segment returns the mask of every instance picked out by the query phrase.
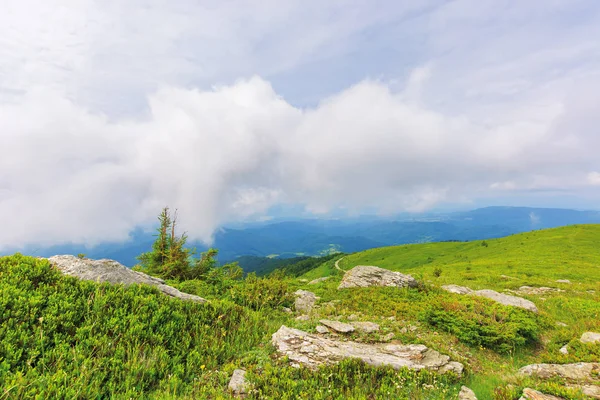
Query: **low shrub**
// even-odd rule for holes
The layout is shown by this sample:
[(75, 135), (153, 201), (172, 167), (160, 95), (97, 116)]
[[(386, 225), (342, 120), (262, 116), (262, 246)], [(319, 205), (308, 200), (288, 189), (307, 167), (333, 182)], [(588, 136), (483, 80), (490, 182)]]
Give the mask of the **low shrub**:
[(482, 299), (475, 299), (467, 297), (441, 296), (433, 299), (422, 312), (420, 318), (429, 325), (453, 334), (461, 341), (468, 344), (488, 348), (503, 353), (507, 353), (517, 348), (538, 341), (540, 330), (536, 316), (528, 311), (513, 307), (508, 307)]
[(256, 310), (261, 310), (267, 308), (273, 309), (292, 305), (294, 298), (288, 287), (288, 282), (282, 272), (276, 272), (267, 277), (259, 278), (253, 273), (249, 274), (243, 281), (238, 283), (230, 289), (229, 294), (231, 300), (240, 305)]

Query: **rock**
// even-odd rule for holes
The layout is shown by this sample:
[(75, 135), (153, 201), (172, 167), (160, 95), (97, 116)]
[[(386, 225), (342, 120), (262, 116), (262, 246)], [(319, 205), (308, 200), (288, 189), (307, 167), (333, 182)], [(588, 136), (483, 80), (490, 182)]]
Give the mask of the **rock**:
[(522, 397), (518, 400), (565, 400), (562, 398), (551, 395), (545, 394), (541, 392), (529, 388), (525, 388), (523, 391)]
[(463, 295), (472, 293), (474, 291), (470, 289), (470, 288), (452, 284), (451, 285), (447, 285), (440, 287), (443, 289), (451, 293), (459, 294)]
[(352, 358), (359, 359), (371, 366), (390, 366), (396, 369), (404, 367), (417, 370), (426, 369), (443, 373), (452, 372), (460, 376), (463, 371), (463, 365), (457, 362), (451, 361), (449, 357), (420, 344), (402, 345), (380, 343), (374, 344), (358, 343), (350, 341), (341, 341), (315, 335), (296, 329), (281, 326), (279, 330), (272, 335), (272, 342), (276, 349), (282, 356), (286, 356), (292, 362), (292, 366), (297, 366), (303, 365), (313, 369), (324, 364), (335, 364), (345, 359)]
[(412, 276), (388, 270), (374, 266), (356, 266), (345, 273), (343, 278), (338, 288), (339, 289), (358, 287), (382, 286), (393, 287), (417, 287), (417, 282)]
[(542, 379), (548, 379), (556, 377), (578, 381), (584, 381), (592, 379), (600, 373), (600, 363), (589, 363), (579, 362), (581, 363), (565, 364), (534, 364), (525, 366), (519, 370), (519, 374), (530, 376), (536, 376)]
[(539, 287), (521, 286), (517, 291), (517, 293), (527, 295), (536, 295), (545, 294), (553, 292), (564, 292), (564, 290), (559, 289), (555, 288), (545, 287)]
[(352, 314), (348, 316), (347, 319), (351, 321), (353, 321), (359, 318), (358, 317), (356, 314)]
[(460, 391), (459, 394), (458, 400), (477, 400), (477, 398), (474, 392), (469, 388), (465, 386), (462, 386)]
[(600, 399), (600, 386), (590, 385), (578, 385), (572, 386), (582, 391), (583, 394), (589, 397), (596, 399)]
[(592, 332), (586, 332), (585, 333), (584, 332), (579, 340), (583, 343), (600, 343), (600, 333)]
[(566, 344), (560, 348), (559, 352), (562, 354), (563, 354), (567, 355), (568, 353), (568, 344)]
[(560, 279), (555, 281), (557, 283), (571, 284), (571, 281), (567, 279)]
[(452, 293), (464, 295), (470, 295), (488, 298), (504, 305), (518, 307), (537, 313), (538, 310), (534, 303), (528, 300), (515, 296), (499, 293), (495, 291), (487, 289), (474, 291), (469, 288), (456, 285), (446, 285), (441, 288)]
[(351, 324), (356, 330), (361, 331), (365, 333), (371, 333), (379, 331), (380, 327), (378, 324), (371, 322), (352, 322), (352, 324)]
[(295, 303), (295, 310), (300, 313), (307, 314), (311, 312), (315, 305), (318, 298), (315, 294), (309, 291), (302, 290), (298, 290), (293, 294), (296, 296)]
[(413, 332), (417, 330), (419, 328), (416, 326), (412, 325), (408, 325), (400, 329), (400, 333), (404, 333)]
[(308, 279), (302, 278), (303, 279), (298, 279), (298, 282), (303, 283), (305, 283), (309, 282)]
[(160, 291), (166, 295), (184, 300), (188, 300), (203, 303), (207, 300), (197, 296), (181, 292), (177, 289), (165, 284), (163, 280), (128, 268), (116, 261), (107, 259), (96, 260), (85, 258), (82, 259), (71, 255), (59, 255), (48, 258), (50, 263), (64, 274), (70, 276), (76, 277), (83, 280), (88, 280), (103, 283), (130, 285), (133, 284), (144, 284), (156, 287)]
[(381, 337), (381, 340), (384, 341), (388, 341), (392, 340), (395, 336), (396, 335), (392, 332), (389, 333)]
[(344, 323), (337, 321), (323, 319), (319, 321), (319, 322), (329, 328), (337, 332), (342, 333), (349, 333), (354, 331), (356, 329), (352, 325)]
[(321, 277), (323, 278), (318, 278), (313, 280), (307, 283), (310, 285), (314, 285), (327, 280), (331, 277)]
[(242, 395), (248, 393), (248, 383), (245, 378), (246, 371), (241, 369), (235, 369), (230, 381), (228, 387), (230, 391), (237, 395)]
[(307, 315), (299, 315), (301, 316), (297, 316), (295, 319), (299, 321), (306, 321), (310, 320), (310, 317)]
[(288, 314), (292, 314), (292, 310), (291, 309), (287, 307), (283, 307), (282, 310), (284, 312)]
[(316, 329), (317, 333), (321, 334), (325, 334), (329, 333), (329, 329), (326, 327), (322, 325), (317, 325), (315, 329)]
[(563, 327), (567, 327), (568, 325), (566, 323), (562, 322), (556, 322), (556, 326)]
[(525, 309), (532, 312), (537, 313), (538, 309), (534, 303), (528, 300), (524, 299), (520, 297), (510, 295), (502, 294), (492, 290), (485, 289), (483, 290), (479, 290), (472, 293), (471, 294), (476, 296), (483, 297), (493, 300), (501, 304), (509, 306), (513, 306)]

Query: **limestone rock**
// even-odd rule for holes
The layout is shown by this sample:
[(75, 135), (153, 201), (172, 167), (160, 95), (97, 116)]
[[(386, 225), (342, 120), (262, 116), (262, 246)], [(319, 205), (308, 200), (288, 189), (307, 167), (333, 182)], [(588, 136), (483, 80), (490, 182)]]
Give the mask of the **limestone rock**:
[(143, 284), (150, 285), (155, 287), (164, 294), (184, 300), (188, 300), (203, 303), (207, 301), (201, 297), (181, 292), (177, 289), (165, 284), (163, 280), (138, 271), (134, 271), (113, 260), (105, 259), (96, 260), (85, 258), (82, 259), (71, 255), (58, 255), (48, 258), (49, 262), (64, 274), (70, 276), (76, 277), (83, 280), (88, 280), (103, 283), (131, 285), (132, 284)]
[(565, 364), (534, 364), (525, 366), (519, 370), (520, 374), (531, 376), (536, 376), (542, 379), (549, 379), (554, 377), (558, 377), (575, 381), (584, 381), (592, 379), (600, 373), (600, 363), (589, 363), (579, 362), (581, 363)]
[(248, 383), (245, 378), (246, 371), (241, 369), (235, 369), (228, 386), (229, 390), (234, 393), (232, 394), (241, 395), (248, 393)]
[(392, 332), (389, 333), (381, 337), (381, 340), (386, 342), (392, 340), (395, 336), (396, 335)]
[(556, 326), (563, 327), (567, 327), (568, 325), (566, 323), (562, 322), (558, 321), (560, 322), (556, 322)]
[(567, 279), (560, 279), (555, 281), (558, 283), (571, 284), (571, 281)]
[(565, 400), (562, 398), (551, 395), (545, 394), (541, 392), (529, 388), (525, 388), (523, 391), (523, 395), (522, 396), (519, 400)]
[(568, 344), (566, 344), (560, 348), (559, 352), (562, 354), (567, 355), (568, 353)]
[(327, 280), (331, 277), (327, 276), (329, 277), (324, 277), (315, 279), (307, 283), (310, 285), (314, 285)]
[(311, 318), (307, 315), (299, 315), (301, 316), (297, 316), (295, 319), (299, 321), (309, 321), (310, 319)]
[(294, 366), (304, 365), (312, 369), (324, 364), (335, 364), (347, 358), (354, 358), (359, 359), (371, 366), (390, 366), (396, 369), (404, 367), (417, 370), (426, 369), (443, 373), (452, 372), (460, 376), (463, 371), (463, 365), (457, 362), (450, 361), (449, 357), (420, 344), (402, 345), (380, 343), (374, 344), (358, 343), (350, 341), (341, 341), (315, 335), (296, 329), (281, 326), (279, 330), (272, 335), (272, 342), (278, 352), (283, 356), (287, 356)]
[(337, 332), (342, 333), (349, 333), (354, 331), (356, 329), (352, 325), (344, 323), (337, 321), (323, 319), (319, 321), (319, 322), (329, 328)]
[(537, 295), (550, 293), (555, 292), (564, 292), (564, 290), (555, 288), (545, 287), (538, 287), (522, 286), (516, 291), (520, 294), (527, 295)]
[(316, 329), (317, 333), (321, 334), (325, 334), (329, 333), (329, 329), (326, 327), (322, 325), (317, 325), (315, 329)]
[(456, 285), (446, 285), (441, 288), (452, 293), (464, 295), (470, 295), (488, 298), (504, 305), (518, 307), (537, 313), (538, 310), (534, 303), (528, 300), (515, 296), (499, 293), (495, 291), (487, 289), (474, 291), (469, 288)]
[(585, 333), (584, 332), (579, 340), (583, 343), (600, 343), (600, 333), (592, 332), (586, 332)]
[(298, 290), (293, 294), (296, 296), (295, 303), (295, 310), (301, 313), (305, 313), (307, 314), (311, 312), (315, 305), (318, 298), (315, 294), (309, 291), (303, 290)]
[(460, 390), (458, 400), (477, 400), (477, 398), (474, 392), (469, 388), (465, 386), (461, 386), (461, 392)]
[(351, 324), (356, 330), (361, 331), (367, 333), (371, 333), (379, 331), (380, 327), (378, 324), (371, 322), (352, 322), (352, 324)]
[(528, 300), (515, 296), (504, 294), (499, 293), (495, 291), (487, 289), (479, 290), (472, 293), (471, 294), (476, 296), (483, 297), (493, 300), (501, 304), (509, 306), (513, 306), (525, 309), (532, 312), (537, 313), (538, 309), (534, 303)]
[(451, 293), (459, 294), (463, 295), (472, 293), (474, 291), (470, 289), (470, 288), (452, 284), (448, 285), (447, 285), (440, 287), (443, 289)]
[(584, 395), (596, 399), (600, 399), (600, 386), (590, 385), (579, 385), (581, 386), (576, 386), (576, 388), (580, 389)]
[(345, 273), (343, 278), (338, 288), (339, 289), (358, 287), (382, 286), (393, 287), (417, 287), (417, 282), (412, 276), (388, 270), (374, 266), (356, 266)]

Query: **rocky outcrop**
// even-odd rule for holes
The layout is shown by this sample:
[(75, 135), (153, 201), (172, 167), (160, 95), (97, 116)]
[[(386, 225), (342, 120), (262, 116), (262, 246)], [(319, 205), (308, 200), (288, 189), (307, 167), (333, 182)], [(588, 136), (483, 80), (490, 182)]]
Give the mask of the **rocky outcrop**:
[(579, 340), (583, 343), (600, 343), (600, 333), (592, 332), (586, 332), (585, 333), (584, 332)]
[(358, 321), (356, 322), (352, 322), (351, 325), (357, 330), (366, 333), (371, 333), (379, 331), (380, 327), (378, 324), (371, 322), (363, 321), (365, 322)]
[(564, 290), (555, 288), (545, 287), (539, 287), (521, 286), (516, 292), (523, 295), (539, 295), (551, 293), (564, 292)]
[(556, 377), (567, 379), (573, 381), (585, 381), (597, 379), (598, 375), (600, 372), (600, 363), (589, 363), (579, 362), (581, 363), (565, 364), (534, 364), (525, 366), (519, 370), (519, 374), (530, 376), (536, 376), (542, 379), (550, 379)]
[(235, 395), (244, 395), (248, 393), (249, 386), (247, 382), (245, 376), (247, 371), (240, 369), (236, 369), (233, 373), (228, 386), (229, 390)]
[(541, 392), (529, 388), (525, 388), (524, 390), (523, 388), (523, 393), (519, 400), (565, 400), (562, 398), (551, 395), (545, 394)]
[(579, 390), (585, 395), (591, 398), (596, 399), (600, 399), (600, 386), (590, 385), (567, 385), (567, 387), (568, 387)]
[(338, 288), (339, 289), (358, 287), (382, 286), (391, 287), (417, 287), (417, 282), (412, 276), (388, 270), (374, 266), (356, 266), (345, 273), (343, 278)]
[(469, 288), (456, 285), (446, 285), (441, 288), (452, 293), (464, 295), (469, 295), (483, 297), (490, 299), (504, 305), (518, 307), (537, 313), (538, 309), (534, 303), (530, 301), (520, 297), (500, 293), (492, 290), (486, 289), (474, 291)]
[(350, 333), (354, 331), (356, 329), (352, 325), (332, 320), (323, 319), (319, 321), (319, 322), (325, 326), (337, 332), (342, 333)]
[(443, 373), (452, 372), (461, 376), (463, 369), (463, 365), (457, 362), (450, 361), (449, 357), (420, 344), (406, 345), (387, 344), (383, 343), (372, 344), (360, 343), (349, 341), (340, 341), (307, 333), (300, 330), (282, 326), (277, 332), (272, 335), (272, 342), (279, 354), (288, 358), (294, 366), (298, 367), (302, 365), (313, 369), (324, 364), (335, 364), (345, 359), (352, 358), (359, 359), (371, 366), (390, 366), (396, 369), (404, 367), (417, 370), (426, 369)]
[(459, 394), (458, 400), (477, 400), (477, 398), (474, 392), (469, 388), (465, 386), (462, 386), (460, 391)]
[(295, 303), (295, 310), (301, 313), (305, 313), (307, 314), (311, 312), (315, 305), (318, 298), (315, 294), (309, 291), (302, 290), (298, 290), (293, 294), (296, 296)]
[(48, 258), (50, 263), (64, 274), (70, 276), (76, 277), (83, 280), (88, 280), (102, 283), (121, 284), (127, 285), (136, 284), (144, 284), (154, 286), (164, 294), (184, 300), (188, 300), (202, 303), (207, 301), (201, 297), (181, 292), (177, 289), (165, 284), (163, 280), (138, 271), (134, 271), (113, 260), (105, 259), (96, 260), (84, 258), (80, 258), (70, 255), (59, 255)]
[(449, 285), (445, 285), (441, 287), (443, 289), (448, 292), (462, 295), (469, 294), (473, 292), (470, 288), (452, 284)]

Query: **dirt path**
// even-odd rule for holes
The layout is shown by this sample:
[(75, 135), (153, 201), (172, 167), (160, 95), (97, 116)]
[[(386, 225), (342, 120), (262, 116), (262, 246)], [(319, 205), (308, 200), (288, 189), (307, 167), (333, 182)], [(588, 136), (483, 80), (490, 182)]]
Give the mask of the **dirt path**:
[(339, 258), (341, 259), (336, 260), (336, 261), (334, 265), (336, 269), (340, 271), (346, 273), (344, 272), (347, 272), (339, 267), (339, 263), (344, 257)]

